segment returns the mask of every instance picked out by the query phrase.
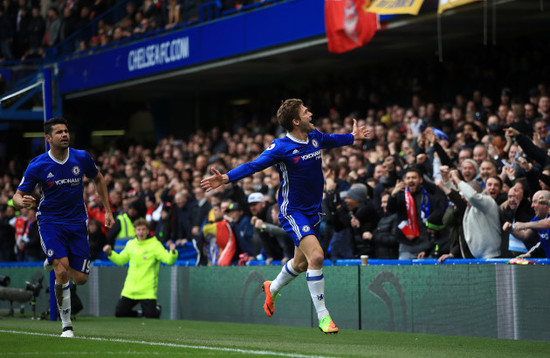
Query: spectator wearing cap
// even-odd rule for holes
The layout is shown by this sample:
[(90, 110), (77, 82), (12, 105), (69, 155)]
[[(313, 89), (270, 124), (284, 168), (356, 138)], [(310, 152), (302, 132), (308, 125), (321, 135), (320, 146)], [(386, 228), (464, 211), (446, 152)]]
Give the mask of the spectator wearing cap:
[(259, 253), (254, 252), (253, 239), (254, 227), (252, 226), (250, 217), (244, 213), (243, 208), (236, 202), (232, 202), (226, 210), (227, 215), (231, 220), (233, 231), (236, 237), (239, 250), (237, 252), (247, 254), (249, 258), (255, 256)]
[(367, 199), (367, 189), (365, 185), (361, 184), (353, 184), (343, 197), (348, 210), (348, 222), (351, 229), (351, 234), (353, 241), (353, 252), (356, 259), (362, 255), (369, 255), (374, 256), (374, 248), (368, 238), (372, 238), (372, 233), (375, 229), (379, 220), (379, 217), (372, 201)]
[(379, 217), (374, 206), (371, 201), (367, 199), (367, 189), (366, 185), (359, 183), (355, 183), (348, 190), (341, 193), (342, 202), (337, 205), (336, 210), (332, 216), (335, 233), (339, 231), (340, 235), (333, 236), (333, 240), (331, 244), (331, 259), (348, 258), (356, 258), (362, 255), (369, 255), (374, 256), (374, 248), (369, 239), (362, 237), (365, 232), (372, 233), (376, 227)]
[(250, 211), (253, 216), (256, 216), (265, 219), (266, 215), (266, 207), (265, 198), (263, 194), (259, 192), (254, 192), (249, 195), (247, 200), (248, 202)]
[(251, 224), (255, 227), (253, 237), (253, 241), (254, 251), (259, 253), (264, 246), (263, 241), (269, 242), (269, 239), (265, 240), (262, 240), (259, 230), (256, 228), (257, 220), (266, 221), (267, 217), (267, 209), (264, 195), (259, 192), (254, 192), (249, 194), (247, 199), (250, 212), (251, 216)]

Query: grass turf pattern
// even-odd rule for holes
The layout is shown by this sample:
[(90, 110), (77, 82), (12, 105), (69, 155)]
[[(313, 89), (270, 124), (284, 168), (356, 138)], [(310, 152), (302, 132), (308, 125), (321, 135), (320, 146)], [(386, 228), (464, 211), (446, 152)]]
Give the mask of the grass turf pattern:
[(59, 338), (61, 322), (35, 321), (24, 318), (0, 318), (0, 356), (35, 356), (39, 357), (66, 356), (109, 356), (124, 357), (147, 356), (181, 356), (204, 357), (220, 356), (247, 357), (265, 356), (282, 357), (424, 357), (549, 357), (550, 342), (502, 340), (498, 339), (371, 331), (343, 330), (337, 335), (324, 335), (316, 328), (309, 328), (174, 320), (123, 319), (79, 316), (74, 323), (76, 338)]

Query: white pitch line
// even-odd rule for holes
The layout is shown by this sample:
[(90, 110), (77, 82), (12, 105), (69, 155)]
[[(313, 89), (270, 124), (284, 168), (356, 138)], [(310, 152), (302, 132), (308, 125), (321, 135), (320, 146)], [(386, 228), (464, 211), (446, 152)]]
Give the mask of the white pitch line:
[[(330, 356), (310, 355), (291, 353), (274, 352), (262, 350), (249, 350), (225, 347), (215, 347), (169, 343), (160, 342), (140, 341), (125, 339), (114, 339), (95, 337), (85, 337), (75, 337), (71, 339), (83, 339), (99, 341), (112, 342), (129, 343), (156, 346), (160, 346), (191, 349), (230, 352), (255, 355), (277, 356), (281, 357), (302, 358), (331, 358)], [(26, 332), (10, 330), (4, 330), (0, 329), (0, 332), (5, 333), (53, 337), (59, 337), (59, 335), (34, 332)]]

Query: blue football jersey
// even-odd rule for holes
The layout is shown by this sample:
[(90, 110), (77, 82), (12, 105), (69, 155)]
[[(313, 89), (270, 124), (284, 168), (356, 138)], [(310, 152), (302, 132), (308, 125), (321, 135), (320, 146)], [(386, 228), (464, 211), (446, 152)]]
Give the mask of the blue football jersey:
[(312, 216), (321, 212), (321, 206), (324, 184), (324, 178), (322, 170), (322, 158), (321, 149), (327, 149), (352, 144), (354, 140), (353, 134), (339, 134), (329, 135), (314, 129), (308, 136), (307, 141), (301, 141), (288, 134), (284, 137), (273, 141), (270, 146), (253, 161), (243, 164), (227, 173), (230, 182), (236, 181), (273, 165), (277, 165), (281, 181), (278, 199), (280, 214), (284, 216), (296, 210)]
[(38, 156), (31, 161), (18, 188), (21, 192), (32, 193), (38, 184), (41, 195), (37, 213), (37, 220), (41, 223), (80, 223), (87, 220), (87, 212), (83, 197), (83, 176), (94, 179), (98, 174), (98, 170), (90, 154), (85, 151), (69, 148), (68, 157), (61, 163), (48, 152)]

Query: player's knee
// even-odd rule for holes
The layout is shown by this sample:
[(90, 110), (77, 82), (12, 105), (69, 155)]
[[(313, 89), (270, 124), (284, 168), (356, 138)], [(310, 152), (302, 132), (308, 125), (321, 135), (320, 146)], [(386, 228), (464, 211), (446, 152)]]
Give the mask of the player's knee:
[(309, 268), (319, 268), (323, 266), (324, 260), (324, 255), (322, 251), (320, 251), (312, 254), (309, 261)]
[(310, 268), (321, 268), (323, 265), (324, 259), (322, 255), (321, 256), (317, 256), (313, 258), (312, 259), (310, 266)]
[(54, 270), (55, 274), (56, 280), (58, 282), (64, 283), (67, 282), (69, 278), (68, 271), (65, 267), (61, 266), (59, 266)]

